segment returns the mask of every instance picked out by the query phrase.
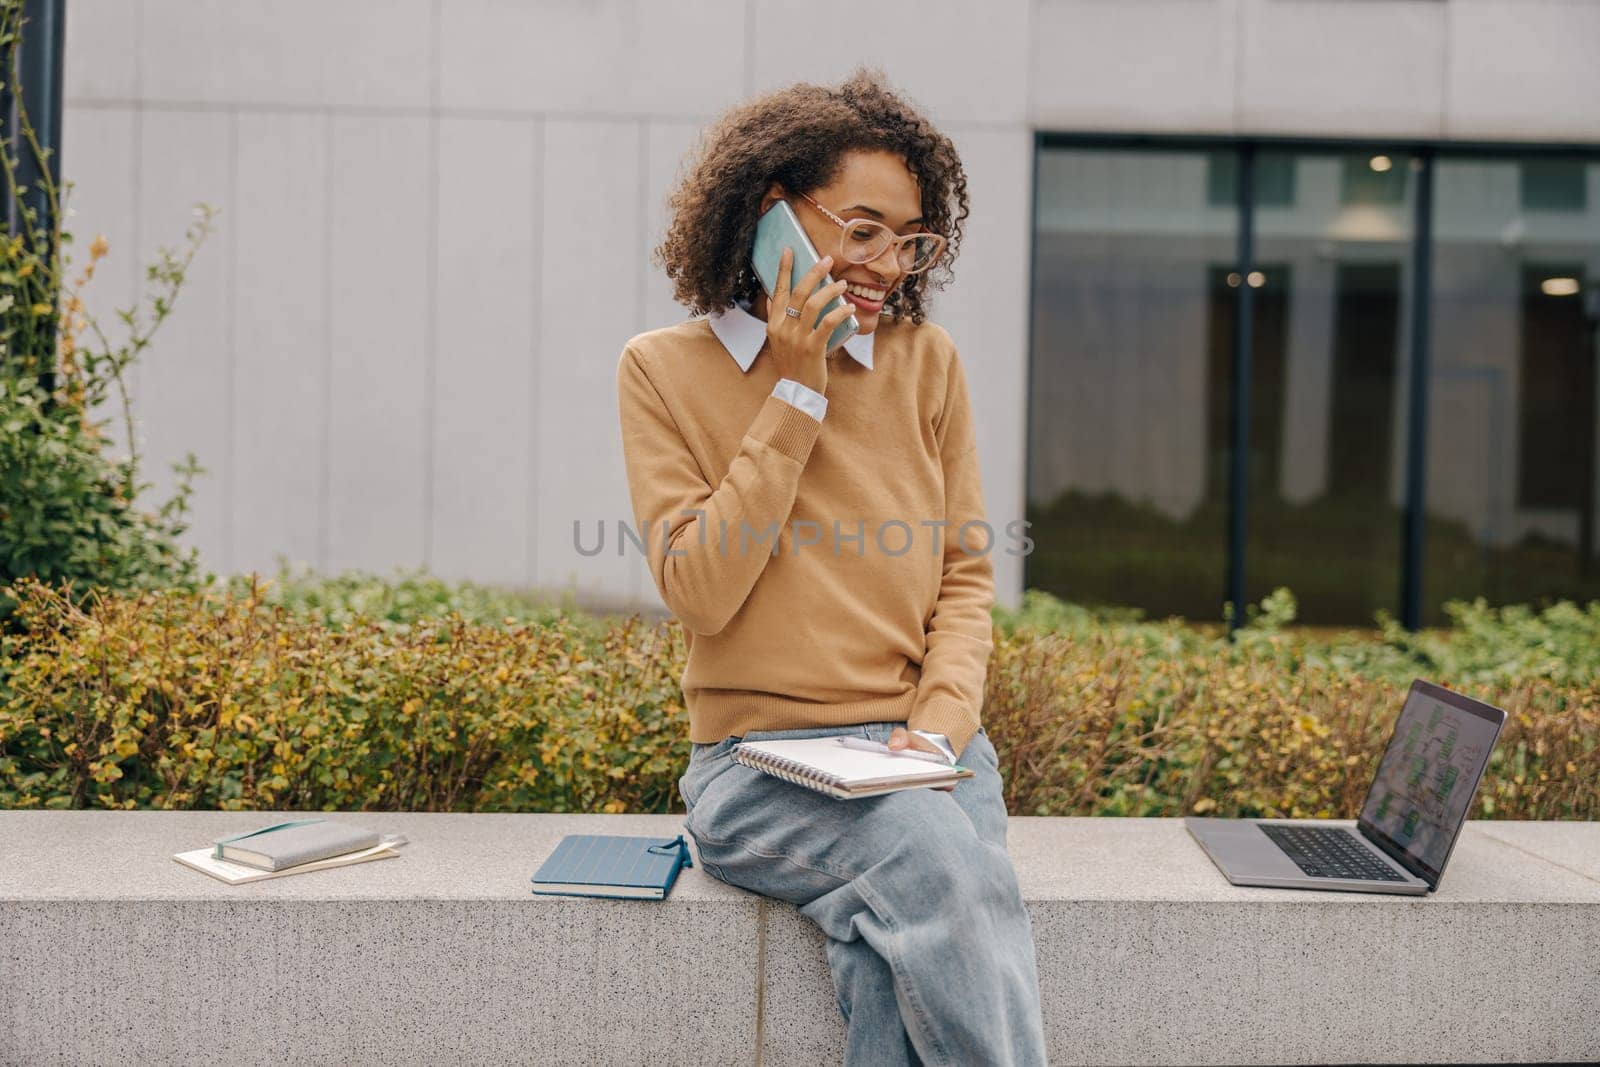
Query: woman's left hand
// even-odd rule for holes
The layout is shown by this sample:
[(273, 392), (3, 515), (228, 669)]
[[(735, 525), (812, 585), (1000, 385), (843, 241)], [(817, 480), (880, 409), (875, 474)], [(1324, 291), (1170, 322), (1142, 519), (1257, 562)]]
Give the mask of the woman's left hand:
[[(905, 727), (896, 726), (893, 730), (886, 744), (892, 750), (900, 750), (908, 747), (938, 755), (944, 759), (948, 759), (939, 749), (930, 742), (920, 736), (913, 734)], [(952, 784), (947, 786), (933, 787), (943, 791), (951, 791), (956, 787)]]

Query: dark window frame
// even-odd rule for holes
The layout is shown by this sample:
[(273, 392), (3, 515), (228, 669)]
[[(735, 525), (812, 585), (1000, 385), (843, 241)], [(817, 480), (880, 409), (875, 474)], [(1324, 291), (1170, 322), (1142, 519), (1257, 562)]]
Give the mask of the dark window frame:
[[(1425, 561), (1427, 428), (1430, 410), (1431, 368), (1430, 309), (1436, 164), (1442, 160), (1475, 159), (1523, 163), (1530, 160), (1566, 160), (1600, 164), (1600, 145), (1573, 143), (1532, 144), (1510, 141), (1446, 141), (1442, 140), (1116, 133), (1034, 130), (1030, 228), (1029, 283), (1030, 309), (1037, 302), (1037, 221), (1041, 157), (1049, 149), (1187, 150), (1235, 153), (1238, 163), (1237, 269), (1242, 275), (1251, 269), (1255, 216), (1264, 206), (1255, 197), (1255, 163), (1261, 153), (1277, 151), (1388, 155), (1397, 161), (1415, 161), (1412, 244), (1413, 283), (1406, 308), (1412, 328), (1408, 341), (1410, 365), (1400, 588), (1397, 592), (1400, 622), (1409, 630), (1419, 630), (1423, 615), (1422, 577)], [(1244, 576), (1248, 556), (1246, 478), (1246, 449), (1240, 446), (1236, 427), (1230, 503), (1226, 597), (1232, 631), (1245, 619)], [(1249, 371), (1252, 343), (1248, 329), (1240, 330), (1235, 370)], [(1236, 313), (1238, 322), (1249, 323), (1251, 289), (1239, 286)], [(1035, 341), (1030, 313), (1024, 374), (1032, 383)], [(1235, 381), (1235, 402), (1249, 408), (1248, 379)], [(1024, 485), (1032, 485), (1032, 447), (1025, 449)], [(1032, 440), (1031, 409), (1023, 413), (1025, 440)]]

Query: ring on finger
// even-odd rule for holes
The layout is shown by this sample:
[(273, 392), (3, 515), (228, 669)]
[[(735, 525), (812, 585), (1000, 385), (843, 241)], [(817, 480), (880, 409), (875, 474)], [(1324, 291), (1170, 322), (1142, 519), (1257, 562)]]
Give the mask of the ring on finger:
[(786, 306), (786, 315), (790, 317), (799, 318), (801, 314), (800, 310), (792, 306)]

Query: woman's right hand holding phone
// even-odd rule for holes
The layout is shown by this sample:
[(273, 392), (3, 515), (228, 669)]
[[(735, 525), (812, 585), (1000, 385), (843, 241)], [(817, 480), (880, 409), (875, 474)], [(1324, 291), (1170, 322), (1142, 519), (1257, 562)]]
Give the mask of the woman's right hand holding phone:
[[(853, 313), (853, 306), (847, 301), (816, 323), (824, 306), (845, 291), (848, 283), (839, 281), (817, 289), (832, 264), (832, 256), (824, 256), (803, 277), (796, 288), (789, 283), (794, 249), (786, 247), (780, 257), (775, 291), (769, 301), (767, 333), (771, 354), (781, 378), (789, 378), (819, 393), (824, 393), (827, 383), (826, 344), (838, 325)], [(799, 307), (799, 318), (787, 314), (786, 309), (794, 302), (790, 294), (795, 291), (811, 294)]]

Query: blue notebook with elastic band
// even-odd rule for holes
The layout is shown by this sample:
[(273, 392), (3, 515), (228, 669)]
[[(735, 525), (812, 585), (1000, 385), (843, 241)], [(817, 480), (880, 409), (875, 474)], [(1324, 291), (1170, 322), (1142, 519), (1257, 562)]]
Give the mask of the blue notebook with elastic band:
[(564, 838), (531, 879), (534, 894), (661, 900), (669, 893), (680, 869), (693, 866), (685, 838), (680, 834), (675, 839), (605, 835), (570, 835)]

